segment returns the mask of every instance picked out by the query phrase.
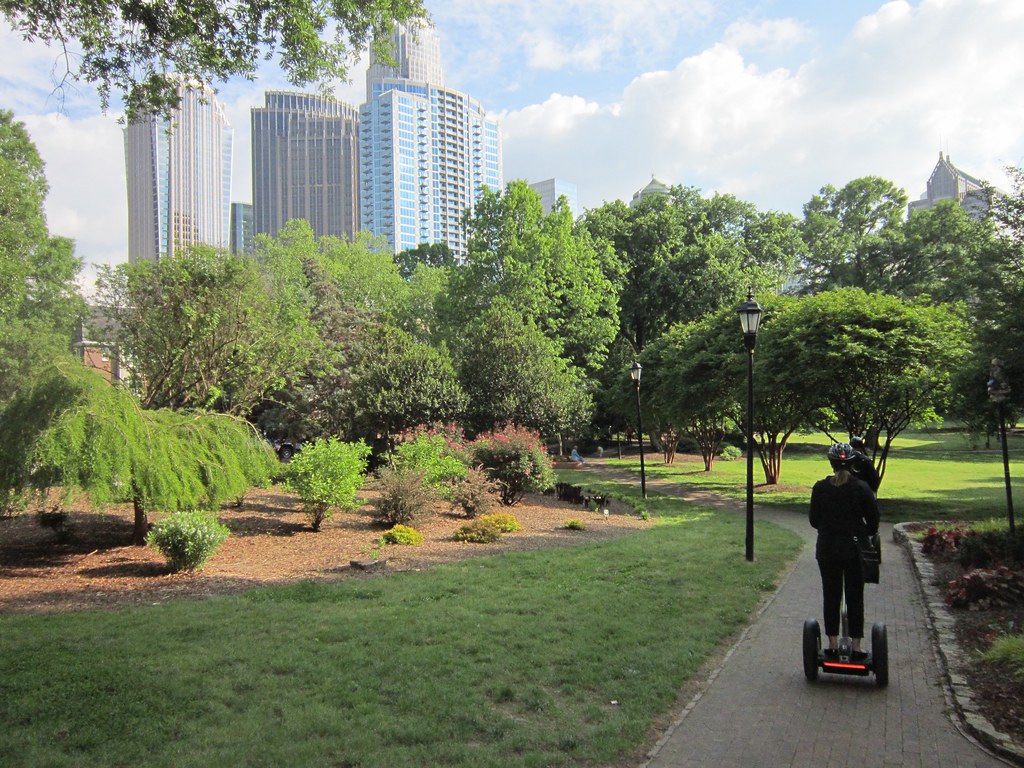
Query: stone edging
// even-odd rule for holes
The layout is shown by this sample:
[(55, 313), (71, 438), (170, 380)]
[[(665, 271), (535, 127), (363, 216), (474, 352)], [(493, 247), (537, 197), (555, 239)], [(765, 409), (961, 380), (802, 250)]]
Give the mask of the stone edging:
[(954, 630), (955, 619), (945, 602), (941, 589), (936, 585), (934, 568), (928, 558), (923, 555), (921, 543), (907, 533), (907, 524), (895, 524), (893, 528), (893, 541), (905, 547), (910, 555), (924, 598), (925, 608), (932, 630), (940, 661), (944, 671), (947, 698), (952, 706), (954, 719), (961, 729), (1001, 757), (1017, 765), (1024, 766), (1024, 748), (1017, 744), (1006, 734), (999, 731), (981, 714), (965, 676), (966, 662), (956, 642)]

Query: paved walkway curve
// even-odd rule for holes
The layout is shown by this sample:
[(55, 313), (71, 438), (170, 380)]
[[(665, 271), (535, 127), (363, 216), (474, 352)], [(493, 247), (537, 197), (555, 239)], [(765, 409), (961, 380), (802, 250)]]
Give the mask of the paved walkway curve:
[[(818, 768), (917, 766), (924, 768), (958, 768), (1008, 765), (960, 730), (951, 719), (946, 684), (936, 656), (921, 590), (906, 550), (892, 541), (891, 526), (882, 525), (882, 584), (866, 586), (866, 627), (879, 620), (887, 625), (890, 678), (888, 688), (878, 689), (873, 679), (822, 674), (816, 683), (807, 683), (802, 670), (802, 624), (807, 617), (821, 618), (820, 580), (812, 548), (814, 534), (805, 515), (755, 509), (755, 557), (758, 522), (768, 520), (802, 534), (807, 544), (776, 592), (722, 661), (720, 666), (647, 757), (641, 768), (680, 768), (684, 766), (741, 767), (814, 766)], [(648, 482), (648, 489), (742, 512), (743, 504), (657, 480)], [(623, 473), (590, 461), (587, 468), (603, 476), (623, 478)]]

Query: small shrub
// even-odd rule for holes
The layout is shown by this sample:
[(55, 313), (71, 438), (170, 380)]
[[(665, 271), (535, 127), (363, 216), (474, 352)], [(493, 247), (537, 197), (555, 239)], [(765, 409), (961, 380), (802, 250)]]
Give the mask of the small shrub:
[(394, 454), (394, 467), (400, 471), (418, 471), (423, 473), (424, 480), (440, 498), (451, 499), (451, 488), (466, 476), (468, 469), (468, 458), (461, 433), (453, 428), (445, 431), (431, 430), (421, 427), (401, 435)]
[(1011, 569), (1005, 565), (990, 569), (978, 569), (970, 570), (948, 584), (946, 595), (946, 602), (954, 607), (983, 609), (1024, 603), (1024, 571)]
[(437, 497), (425, 482), (423, 472), (410, 470), (406, 471), (396, 470), (388, 468), (380, 472), (380, 495), (373, 503), (373, 516), (378, 522), (392, 526), (409, 524), (430, 514), (437, 501)]
[(483, 516), (479, 519), (495, 524), (498, 528), (501, 533), (510, 533), (520, 530), (521, 526), (513, 515), (508, 513), (497, 513)]
[(396, 525), (384, 533), (380, 541), (381, 545), (408, 545), (415, 546), (420, 545), (423, 541), (423, 535), (418, 531), (411, 527), (403, 525)]
[(323, 522), (331, 517), (335, 508), (354, 509), (362, 503), (356, 494), (364, 481), (370, 449), (364, 442), (346, 443), (333, 438), (319, 439), (294, 456), (289, 466), (284, 488), (298, 494), (303, 503), (304, 511), (314, 531), (319, 531)]
[(741, 458), (743, 455), (743, 451), (739, 448), (731, 444), (727, 444), (722, 446), (719, 452), (719, 458), (724, 461), (732, 461)]
[(586, 529), (586, 527), (583, 521), (578, 519), (567, 519), (565, 522), (564, 527), (569, 530), (575, 530), (582, 531)]
[(475, 543), (494, 543), (501, 540), (502, 532), (497, 523), (482, 516), (458, 528), (454, 535), (456, 541)]
[(1018, 565), (1024, 564), (1024, 535), (1010, 534), (1007, 529), (1001, 530), (986, 530), (975, 532), (963, 538), (959, 547), (959, 562), (965, 568), (986, 568), (997, 564)]
[(528, 493), (541, 492), (555, 485), (555, 477), (551, 459), (536, 432), (508, 425), (501, 430), (480, 435), (469, 447), (473, 461), (485, 471), (489, 477), (499, 485), (501, 503), (507, 506), (515, 505)]
[(149, 531), (146, 538), (147, 544), (159, 552), (167, 559), (168, 565), (172, 571), (193, 570), (199, 569), (220, 547), (230, 534), (228, 528), (217, 521), (213, 515), (201, 512), (181, 512), (162, 520)]
[(490, 479), (484, 471), (478, 468), (473, 468), (468, 470), (464, 478), (451, 488), (451, 500), (453, 509), (458, 510), (468, 518), (473, 518), (492, 513), (499, 504), (499, 489), (496, 483)]

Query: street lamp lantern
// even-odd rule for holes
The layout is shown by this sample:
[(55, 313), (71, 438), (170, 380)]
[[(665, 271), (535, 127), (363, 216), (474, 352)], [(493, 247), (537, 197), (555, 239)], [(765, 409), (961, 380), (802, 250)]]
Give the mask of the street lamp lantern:
[(641, 487), (643, 500), (647, 498), (646, 491), (645, 465), (644, 456), (644, 444), (640, 398), (640, 384), (642, 369), (642, 365), (635, 360), (630, 370), (630, 376), (634, 384), (637, 415), (637, 421), (638, 441), (640, 452)]
[(747, 300), (739, 306), (738, 311), (745, 345), (748, 355), (748, 385), (746, 438), (747, 442), (746, 534), (746, 559), (751, 562), (754, 558), (753, 474), (754, 454), (754, 439), (753, 416), (754, 403), (753, 392), (753, 355), (758, 331), (763, 311), (760, 305), (754, 300), (752, 286), (748, 290)]
[(994, 358), (991, 362), (989, 378), (987, 384), (987, 391), (990, 399), (997, 407), (1004, 472), (1004, 478), (1006, 493), (1009, 532), (1012, 536), (1015, 532), (1015, 523), (1006, 431), (1005, 418), (1005, 402), (1010, 393), (1010, 387), (1004, 373), (1002, 361), (998, 358)]
[(748, 293), (747, 300), (740, 304), (738, 311), (745, 344), (748, 350), (752, 351), (754, 347), (763, 311), (761, 307), (753, 298), (752, 289), (748, 288)]

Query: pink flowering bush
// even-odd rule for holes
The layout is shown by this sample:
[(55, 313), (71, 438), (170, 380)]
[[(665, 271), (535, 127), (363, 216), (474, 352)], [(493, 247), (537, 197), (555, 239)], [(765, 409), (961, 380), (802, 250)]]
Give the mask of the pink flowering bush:
[(539, 434), (527, 429), (510, 425), (497, 430), (479, 435), (468, 447), (474, 464), (478, 466), (498, 485), (501, 503), (507, 506), (515, 505), (528, 493), (542, 492), (554, 485), (555, 477), (551, 459), (541, 441)]

